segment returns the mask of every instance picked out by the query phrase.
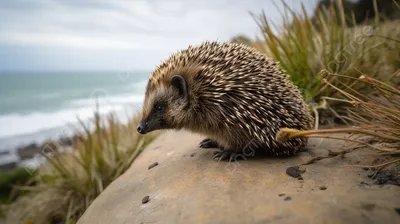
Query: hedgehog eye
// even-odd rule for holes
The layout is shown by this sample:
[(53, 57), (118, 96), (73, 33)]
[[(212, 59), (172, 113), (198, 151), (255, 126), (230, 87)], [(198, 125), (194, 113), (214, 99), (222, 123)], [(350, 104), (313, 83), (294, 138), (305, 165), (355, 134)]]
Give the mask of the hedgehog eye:
[(162, 111), (163, 110), (163, 106), (159, 104), (157, 104), (156, 103), (155, 108), (157, 111)]

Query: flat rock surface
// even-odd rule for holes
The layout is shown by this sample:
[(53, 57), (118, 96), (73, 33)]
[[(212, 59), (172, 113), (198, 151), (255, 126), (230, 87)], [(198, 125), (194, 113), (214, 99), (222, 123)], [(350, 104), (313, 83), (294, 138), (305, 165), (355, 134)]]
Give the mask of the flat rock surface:
[[(199, 149), (198, 144), (204, 137), (181, 131), (164, 133), (147, 148), (134, 162), (128, 171), (109, 186), (92, 204), (78, 222), (80, 224), (165, 223), (350, 223), (400, 223), (400, 214), (396, 211), (400, 206), (400, 187), (393, 185), (380, 185), (368, 184), (367, 177), (372, 171), (359, 168), (342, 166), (346, 164), (365, 163), (363, 154), (366, 150), (358, 150), (342, 158), (333, 158), (324, 160), (305, 166), (305, 172), (300, 174), (304, 180), (299, 180), (288, 175), (286, 169), (309, 160), (314, 153), (326, 153), (328, 149), (342, 148), (343, 142), (331, 140), (312, 140), (309, 144), (314, 149), (289, 158), (255, 158), (231, 163), (212, 161), (213, 152), (218, 149)], [(158, 161), (158, 166), (148, 167)]]

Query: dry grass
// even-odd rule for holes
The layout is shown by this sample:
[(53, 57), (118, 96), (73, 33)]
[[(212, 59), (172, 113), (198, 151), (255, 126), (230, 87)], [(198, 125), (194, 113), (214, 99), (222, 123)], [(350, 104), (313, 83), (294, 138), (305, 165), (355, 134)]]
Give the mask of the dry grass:
[(79, 133), (80, 138), (73, 146), (74, 151), (69, 153), (63, 153), (50, 148), (43, 150), (48, 163), (42, 166), (34, 177), (37, 183), (36, 186), (22, 186), (18, 189), (29, 192), (26, 196), (22, 196), (8, 208), (7, 223), (32, 223), (36, 224), (65, 223), (75, 223), (78, 219), (100, 193), (114, 180), (125, 172), (133, 161), (139, 154), (154, 138), (157, 134), (151, 134), (143, 136), (138, 134), (135, 127), (138, 122), (136, 118), (130, 120), (127, 125), (120, 124), (111, 113), (104, 123), (100, 116), (96, 111), (93, 122), (94, 127), (91, 132), (88, 127), (82, 123), (83, 133)]
[[(381, 80), (389, 80), (389, 75), (396, 72), (400, 67), (400, 21), (375, 22), (371, 25), (362, 25), (354, 27), (348, 27), (347, 23), (355, 23), (351, 15), (345, 15), (342, 1), (338, 0), (336, 5), (318, 11), (314, 17), (310, 16), (303, 7), (300, 13), (294, 12), (283, 0), (284, 11), (280, 13), (284, 23), (279, 27), (262, 12), (260, 16), (252, 14), (260, 28), (263, 39), (255, 42), (254, 46), (262, 52), (278, 61), (294, 82), (304, 93), (309, 104), (321, 104), (321, 97), (336, 97), (341, 94), (333, 88), (327, 88), (321, 82), (321, 77), (317, 74), (324, 69), (332, 73), (343, 74), (353, 77), (357, 77), (361, 71)], [(361, 92), (369, 91), (365, 85), (359, 85), (357, 90)], [(332, 107), (340, 106), (342, 102), (331, 102)]]
[[(334, 98), (330, 97), (325, 99), (332, 101), (339, 101), (347, 105), (348, 115), (342, 118), (350, 122), (355, 126), (344, 128), (328, 129), (305, 131), (283, 128), (277, 135), (277, 140), (283, 142), (296, 137), (323, 138), (340, 140), (357, 143), (372, 148), (382, 155), (400, 155), (400, 90), (397, 88), (376, 79), (369, 77), (364, 74), (357, 78), (345, 75), (336, 74), (323, 71), (322, 73), (323, 83), (329, 87), (339, 92), (345, 98)], [(367, 94), (363, 94), (352, 87), (357, 84), (368, 85), (374, 92)], [(375, 144), (371, 144), (371, 139), (368, 141), (360, 140), (360, 137), (370, 136), (375, 143), (380, 143), (384, 147), (380, 147)], [(352, 138), (335, 137), (335, 133), (348, 133), (352, 135)], [(395, 159), (388, 163), (382, 164), (383, 167), (391, 163), (399, 163), (400, 159)], [(330, 80), (335, 80), (335, 84)], [(349, 82), (353, 84), (348, 85)]]

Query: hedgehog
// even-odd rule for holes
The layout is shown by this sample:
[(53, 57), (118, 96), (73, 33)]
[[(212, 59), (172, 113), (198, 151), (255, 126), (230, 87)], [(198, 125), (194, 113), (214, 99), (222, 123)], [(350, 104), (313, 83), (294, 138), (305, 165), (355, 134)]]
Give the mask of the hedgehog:
[(199, 145), (200, 148), (219, 148), (214, 154), (213, 159), (234, 161), (261, 152), (276, 156), (288, 156), (293, 155), (307, 145), (307, 138), (298, 137), (284, 143), (276, 141), (275, 136), (280, 128), (291, 128), (301, 130), (306, 130), (312, 127), (313, 119), (300, 91), (291, 81), (278, 62), (274, 61), (250, 46), (238, 43), (210, 41), (205, 41), (198, 45), (190, 45), (185, 49), (175, 52), (153, 70), (148, 80), (141, 114), (142, 118), (137, 127), (137, 131), (141, 134), (163, 129), (184, 130), (207, 136)]

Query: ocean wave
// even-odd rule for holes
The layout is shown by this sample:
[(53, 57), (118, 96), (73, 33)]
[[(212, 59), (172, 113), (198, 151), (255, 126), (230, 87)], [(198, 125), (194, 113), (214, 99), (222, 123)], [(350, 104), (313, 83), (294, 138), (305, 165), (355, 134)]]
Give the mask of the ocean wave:
[(131, 87), (136, 88), (145, 88), (148, 82), (148, 80), (143, 80), (141, 81), (132, 83), (131, 86)]
[(141, 81), (130, 83), (126, 85), (123, 86), (122, 89), (131, 93), (143, 93), (145, 91), (147, 84), (148, 80), (141, 80)]
[[(66, 126), (69, 124), (76, 124), (78, 116), (83, 121), (87, 120), (92, 117), (95, 109), (97, 109), (92, 105), (86, 105), (82, 107), (72, 108), (66, 108), (53, 112), (35, 112), (27, 114), (22, 114), (14, 113), (2, 115), (0, 117), (0, 138), (6, 138), (21, 135), (31, 134), (42, 131), (54, 128), (55, 127), (61, 127)], [(123, 111), (126, 107), (120, 104), (118, 105), (99, 104), (98, 110), (100, 114), (107, 114), (111, 112)]]
[(68, 103), (69, 106), (79, 106), (77, 107), (86, 106), (95, 106), (97, 102), (100, 105), (118, 106), (119, 105), (134, 104), (136, 105), (140, 103), (144, 100), (144, 95), (125, 94), (121, 95), (109, 95), (106, 91), (100, 90), (93, 91), (91, 95), (86, 98), (85, 98), (74, 100)]

